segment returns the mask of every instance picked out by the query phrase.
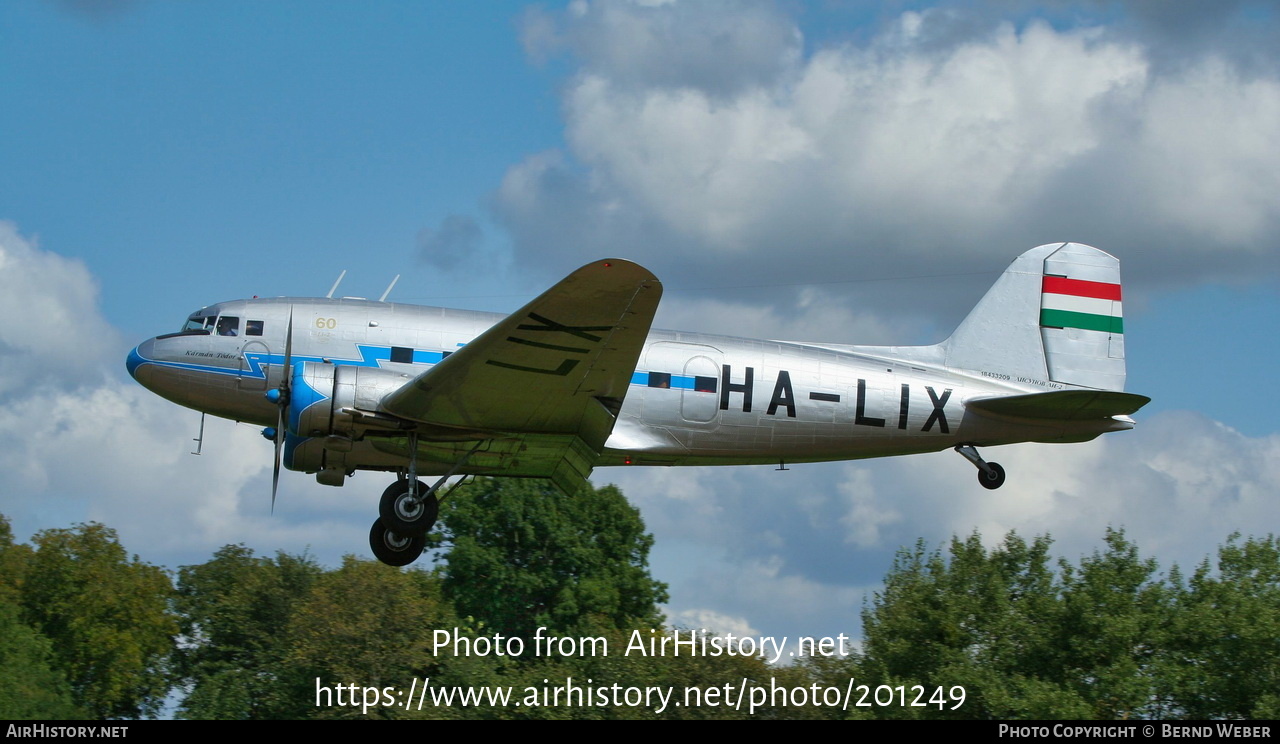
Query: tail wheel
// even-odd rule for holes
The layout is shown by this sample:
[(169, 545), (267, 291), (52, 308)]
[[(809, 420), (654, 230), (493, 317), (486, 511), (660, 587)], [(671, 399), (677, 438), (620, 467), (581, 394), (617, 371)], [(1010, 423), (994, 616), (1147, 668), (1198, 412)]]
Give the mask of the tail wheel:
[(410, 564), (421, 555), (426, 545), (425, 535), (405, 536), (388, 529), (380, 519), (374, 522), (370, 534), (370, 547), (375, 557), (385, 564), (398, 567)]
[(978, 475), (979, 483), (984, 487), (991, 490), (997, 489), (1004, 484), (1006, 475), (1004, 469), (998, 463), (992, 462), (987, 462), (986, 464), (990, 471), (989, 473), (979, 468)]

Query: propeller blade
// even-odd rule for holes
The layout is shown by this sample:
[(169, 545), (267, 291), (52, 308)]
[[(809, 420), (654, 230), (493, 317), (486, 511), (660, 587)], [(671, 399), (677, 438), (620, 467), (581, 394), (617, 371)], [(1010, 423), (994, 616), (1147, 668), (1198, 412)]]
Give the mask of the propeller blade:
[(274, 441), (274, 462), (271, 501), (271, 513), (274, 514), (274, 506), (276, 501), (282, 458), (282, 451), (287, 429), (287, 410), (290, 400), (290, 388), (292, 372), (292, 341), (293, 319), (292, 307), (290, 307), (286, 336), (284, 363), (277, 396), (278, 412), (277, 423)]
[(291, 361), (292, 338), (293, 320), (292, 306), (290, 309), (286, 337), (285, 357), (284, 362), (285, 370), (285, 374), (281, 382), (282, 387), (287, 389), (289, 385), (292, 372)]
[(274, 505), (276, 500), (282, 457), (282, 451), (285, 433), (285, 409), (283, 405), (279, 409), (275, 440), (274, 441), (274, 463), (272, 487), (271, 502), (271, 513), (274, 514)]

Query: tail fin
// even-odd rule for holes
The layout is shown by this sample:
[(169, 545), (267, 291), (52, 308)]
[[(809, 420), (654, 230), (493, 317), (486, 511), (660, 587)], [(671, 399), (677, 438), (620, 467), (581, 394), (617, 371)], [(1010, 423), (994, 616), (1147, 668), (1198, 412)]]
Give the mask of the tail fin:
[(1121, 291), (1118, 260), (1103, 251), (1078, 243), (1054, 243), (1029, 250), (1014, 261), (947, 341), (941, 345), (947, 367), (987, 371), (1106, 390), (1123, 391), (1125, 376)]

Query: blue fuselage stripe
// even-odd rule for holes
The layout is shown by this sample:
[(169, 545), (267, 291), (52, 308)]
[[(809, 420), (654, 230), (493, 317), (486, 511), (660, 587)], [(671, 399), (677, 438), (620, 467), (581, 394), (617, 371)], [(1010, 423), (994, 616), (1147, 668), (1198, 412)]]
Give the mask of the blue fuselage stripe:
[[(135, 348), (131, 352), (127, 361), (127, 367), (131, 374), (139, 367), (148, 364), (188, 371), (255, 379), (266, 379), (266, 368), (272, 366), (283, 367), (285, 359), (283, 354), (243, 352), (244, 366), (230, 367), (162, 360), (153, 360), (142, 357)], [(370, 346), (361, 344), (356, 347), (360, 355), (360, 359), (339, 359), (328, 357), (293, 355), (290, 361), (294, 364), (308, 362), (376, 368), (381, 367), (383, 362), (390, 362), (391, 347)], [(444, 359), (444, 352), (414, 350), (412, 363), (416, 365), (436, 365)], [(695, 391), (695, 378), (691, 376), (670, 374), (668, 386), (672, 389)], [(648, 386), (650, 382), (650, 373), (646, 371), (634, 371), (630, 381), (632, 385)]]

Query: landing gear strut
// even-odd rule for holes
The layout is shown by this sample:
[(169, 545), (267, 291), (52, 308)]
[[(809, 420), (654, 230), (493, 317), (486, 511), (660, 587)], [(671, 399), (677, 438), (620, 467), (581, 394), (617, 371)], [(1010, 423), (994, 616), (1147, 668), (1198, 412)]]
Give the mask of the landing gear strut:
[(999, 488), (1005, 481), (1005, 471), (998, 463), (985, 461), (977, 452), (973, 445), (964, 444), (955, 446), (954, 450), (974, 464), (978, 471), (978, 481), (985, 488), (993, 490)]

